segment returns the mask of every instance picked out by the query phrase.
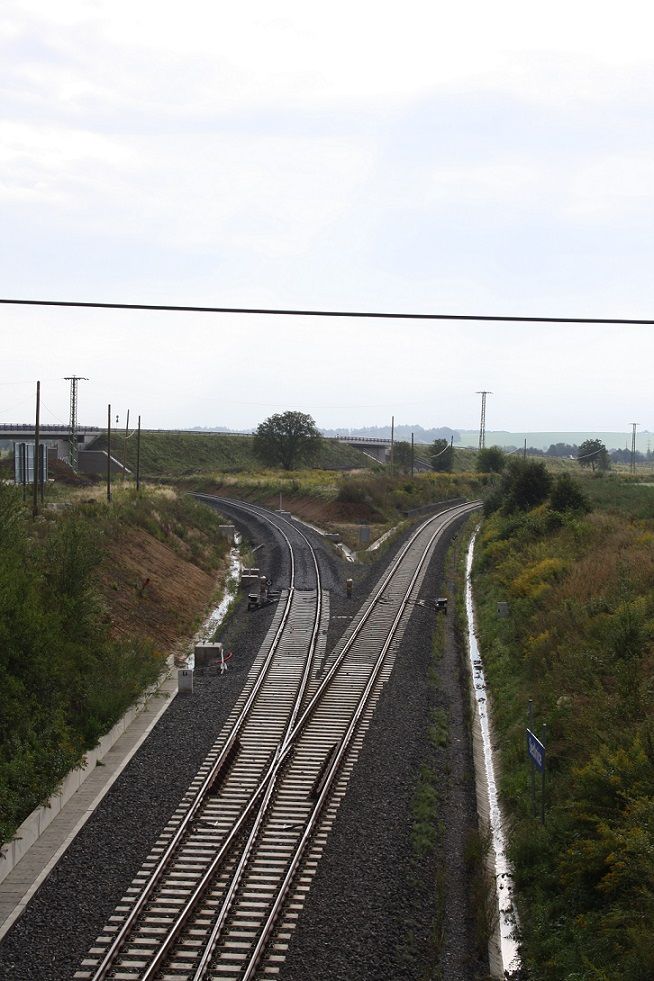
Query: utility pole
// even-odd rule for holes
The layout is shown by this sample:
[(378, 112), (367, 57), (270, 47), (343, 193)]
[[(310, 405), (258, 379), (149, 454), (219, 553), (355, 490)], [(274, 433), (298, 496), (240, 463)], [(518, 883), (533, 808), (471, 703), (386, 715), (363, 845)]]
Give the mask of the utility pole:
[(77, 421), (77, 388), (79, 380), (90, 380), (83, 376), (74, 376), (66, 376), (64, 380), (68, 380), (71, 384), (70, 393), (70, 412), (69, 435), (69, 462), (72, 469), (77, 473), (78, 467)]
[(126, 459), (127, 445), (129, 422), (129, 417), (130, 411), (128, 408), (127, 412), (125, 432), (124, 442), (123, 457), (123, 483), (125, 482), (127, 470), (126, 465)]
[(527, 455), (527, 439), (525, 435), (524, 442), (523, 457), (523, 461), (526, 461)]
[(35, 440), (34, 447), (34, 469), (33, 501), (32, 514), (35, 519), (38, 513), (38, 498), (40, 465), (40, 381), (37, 381), (36, 396)]
[(107, 487), (107, 501), (111, 503), (111, 406), (109, 403), (108, 408), (107, 445), (107, 473), (106, 477)]
[(394, 416), (392, 416), (391, 429), (391, 470), (394, 476), (394, 420)]
[(485, 446), (486, 413), (486, 401), (487, 395), (492, 394), (492, 392), (485, 390), (476, 392), (482, 396), (481, 401), (481, 412), (479, 438), (479, 449), (482, 450)]
[(138, 419), (137, 438), (136, 461), (136, 489), (138, 494), (140, 488), (140, 450), (141, 428), (141, 417), (139, 414)]
[(414, 434), (412, 431), (411, 436), (411, 478), (413, 481), (414, 475)]
[(631, 453), (630, 468), (631, 473), (636, 473), (636, 430), (639, 423), (631, 423), (632, 429)]

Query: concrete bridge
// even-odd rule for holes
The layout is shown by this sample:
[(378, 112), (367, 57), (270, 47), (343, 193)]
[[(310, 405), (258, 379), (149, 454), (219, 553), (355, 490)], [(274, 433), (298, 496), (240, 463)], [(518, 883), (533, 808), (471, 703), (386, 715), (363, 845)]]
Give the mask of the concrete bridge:
[(337, 436), (332, 438), (339, 442), (345, 443), (352, 446), (382, 464), (388, 463), (390, 456), (391, 440), (387, 439), (371, 437), (360, 437)]
[[(78, 429), (76, 435), (79, 469), (83, 472), (93, 473), (106, 471), (106, 452), (99, 453), (88, 451), (91, 445), (100, 434), (107, 431), (99, 427), (84, 426)], [(41, 444), (48, 447), (48, 458), (67, 462), (69, 458), (70, 442), (70, 430), (68, 425), (42, 424), (39, 428), (39, 437)], [(20, 442), (33, 443), (35, 439), (35, 424), (0, 424), (0, 446), (4, 442)], [(112, 470), (122, 470), (122, 466), (112, 458)]]
[[(35, 437), (35, 424), (0, 424), (0, 441), (33, 441)], [(61, 443), (68, 447), (70, 440), (70, 428), (66, 425), (41, 424), (39, 428), (40, 440), (50, 443), (52, 442)], [(77, 441), (80, 448), (88, 447), (106, 429), (85, 426), (77, 428)]]
[[(370, 437), (342, 437), (329, 437), (348, 444), (358, 449), (381, 464), (388, 464), (390, 460), (391, 440), (382, 438)], [(419, 459), (415, 459), (414, 464), (414, 470), (417, 472), (431, 472), (433, 469), (431, 465)]]

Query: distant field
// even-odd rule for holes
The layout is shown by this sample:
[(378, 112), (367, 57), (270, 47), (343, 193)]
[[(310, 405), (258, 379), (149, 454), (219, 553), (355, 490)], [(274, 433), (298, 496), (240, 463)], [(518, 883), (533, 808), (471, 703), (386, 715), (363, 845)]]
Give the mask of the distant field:
[[(486, 446), (496, 445), (501, 447), (522, 446), (526, 436), (528, 446), (546, 450), (552, 445), (560, 442), (579, 445), (587, 439), (600, 439), (608, 449), (631, 448), (631, 433), (619, 432), (553, 432), (521, 433), (486, 430)], [(461, 440), (456, 445), (460, 447), (477, 447), (479, 440), (479, 430), (460, 430)], [(654, 437), (649, 432), (637, 433), (637, 450), (646, 453), (651, 442), (654, 449)]]

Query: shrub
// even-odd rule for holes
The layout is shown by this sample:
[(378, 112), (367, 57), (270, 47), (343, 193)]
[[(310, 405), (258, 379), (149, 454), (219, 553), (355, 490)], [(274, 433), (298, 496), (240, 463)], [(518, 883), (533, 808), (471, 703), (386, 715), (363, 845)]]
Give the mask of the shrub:
[(536, 461), (521, 461), (513, 460), (507, 466), (502, 476), (501, 490), (504, 501), (503, 508), (507, 513), (518, 510), (526, 511), (539, 505), (547, 498), (551, 483), (551, 477), (544, 463)]
[(367, 503), (369, 499), (366, 489), (361, 483), (351, 479), (347, 479), (342, 482), (336, 496), (336, 500), (342, 503), (360, 504)]
[(506, 464), (506, 456), (500, 447), (495, 446), (487, 448), (482, 448), (478, 451), (476, 465), (477, 471), (483, 473), (502, 473)]
[(567, 511), (585, 513), (590, 512), (591, 508), (590, 502), (577, 483), (569, 474), (563, 473), (556, 478), (550, 496), (550, 503), (553, 510), (561, 512)]
[[(543, 504), (529, 511), (496, 512), (485, 523), (478, 540), (474, 577), (478, 629), (489, 687), (493, 697), (495, 732), (502, 755), (501, 785), (511, 828), (509, 851), (514, 864), (525, 967), (534, 978), (618, 978), (635, 981), (654, 976), (654, 949), (642, 940), (654, 930), (654, 727), (650, 714), (654, 656), (654, 552), (651, 538), (654, 520), (585, 509), (555, 511)], [(531, 815), (524, 735), (528, 700), (533, 699), (535, 723), (548, 722), (547, 820), (544, 828)], [(510, 616), (498, 619), (496, 602), (510, 598)], [(627, 510), (621, 487), (616, 484), (616, 498), (622, 511)], [(636, 508), (645, 507), (645, 499), (631, 499)], [(564, 502), (571, 500), (564, 481)]]

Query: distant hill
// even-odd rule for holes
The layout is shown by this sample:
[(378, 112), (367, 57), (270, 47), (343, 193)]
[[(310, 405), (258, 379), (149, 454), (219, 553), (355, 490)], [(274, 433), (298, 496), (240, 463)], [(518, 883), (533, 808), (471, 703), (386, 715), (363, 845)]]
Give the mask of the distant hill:
[[(448, 440), (453, 436), (455, 444), (459, 442), (459, 432), (448, 427), (442, 427), (426, 429), (419, 425), (396, 425), (394, 432), (394, 438), (398, 441), (410, 441), (413, 432), (415, 443), (431, 443), (438, 438), (444, 438)], [(350, 437), (361, 437), (385, 439), (391, 439), (391, 425), (356, 428), (343, 427), (339, 429), (320, 429), (323, 435), (329, 437), (341, 436)]]
[[(486, 430), (486, 446), (496, 445), (505, 448), (522, 447), (526, 435), (528, 447), (547, 450), (551, 444), (562, 443), (578, 445), (588, 439), (600, 439), (609, 450), (631, 448), (631, 433), (586, 431), (566, 432), (519, 432)], [(435, 439), (444, 438), (448, 440), (453, 437), (454, 444), (462, 448), (478, 448), (479, 429), (454, 429), (448, 426), (425, 428), (418, 424), (414, 425), (395, 425), (395, 440), (410, 442), (412, 432), (416, 444), (431, 444)], [(341, 436), (391, 439), (391, 425), (355, 428), (321, 429), (323, 435), (329, 437)], [(636, 450), (645, 453), (654, 447), (654, 434), (644, 430), (637, 433)], [(199, 432), (215, 432), (248, 434), (248, 431), (231, 429), (227, 427), (206, 427), (198, 426), (193, 429)]]
[[(522, 433), (486, 430), (486, 446), (497, 446), (509, 448), (522, 446), (526, 437), (528, 447), (547, 450), (551, 444), (562, 443), (579, 445), (588, 439), (600, 439), (609, 450), (631, 447), (631, 433), (582, 431), (574, 432), (532, 432)], [(460, 430), (460, 447), (478, 447), (479, 429), (475, 430)], [(637, 432), (637, 450), (646, 453), (650, 442), (654, 445), (654, 438), (648, 431)]]

